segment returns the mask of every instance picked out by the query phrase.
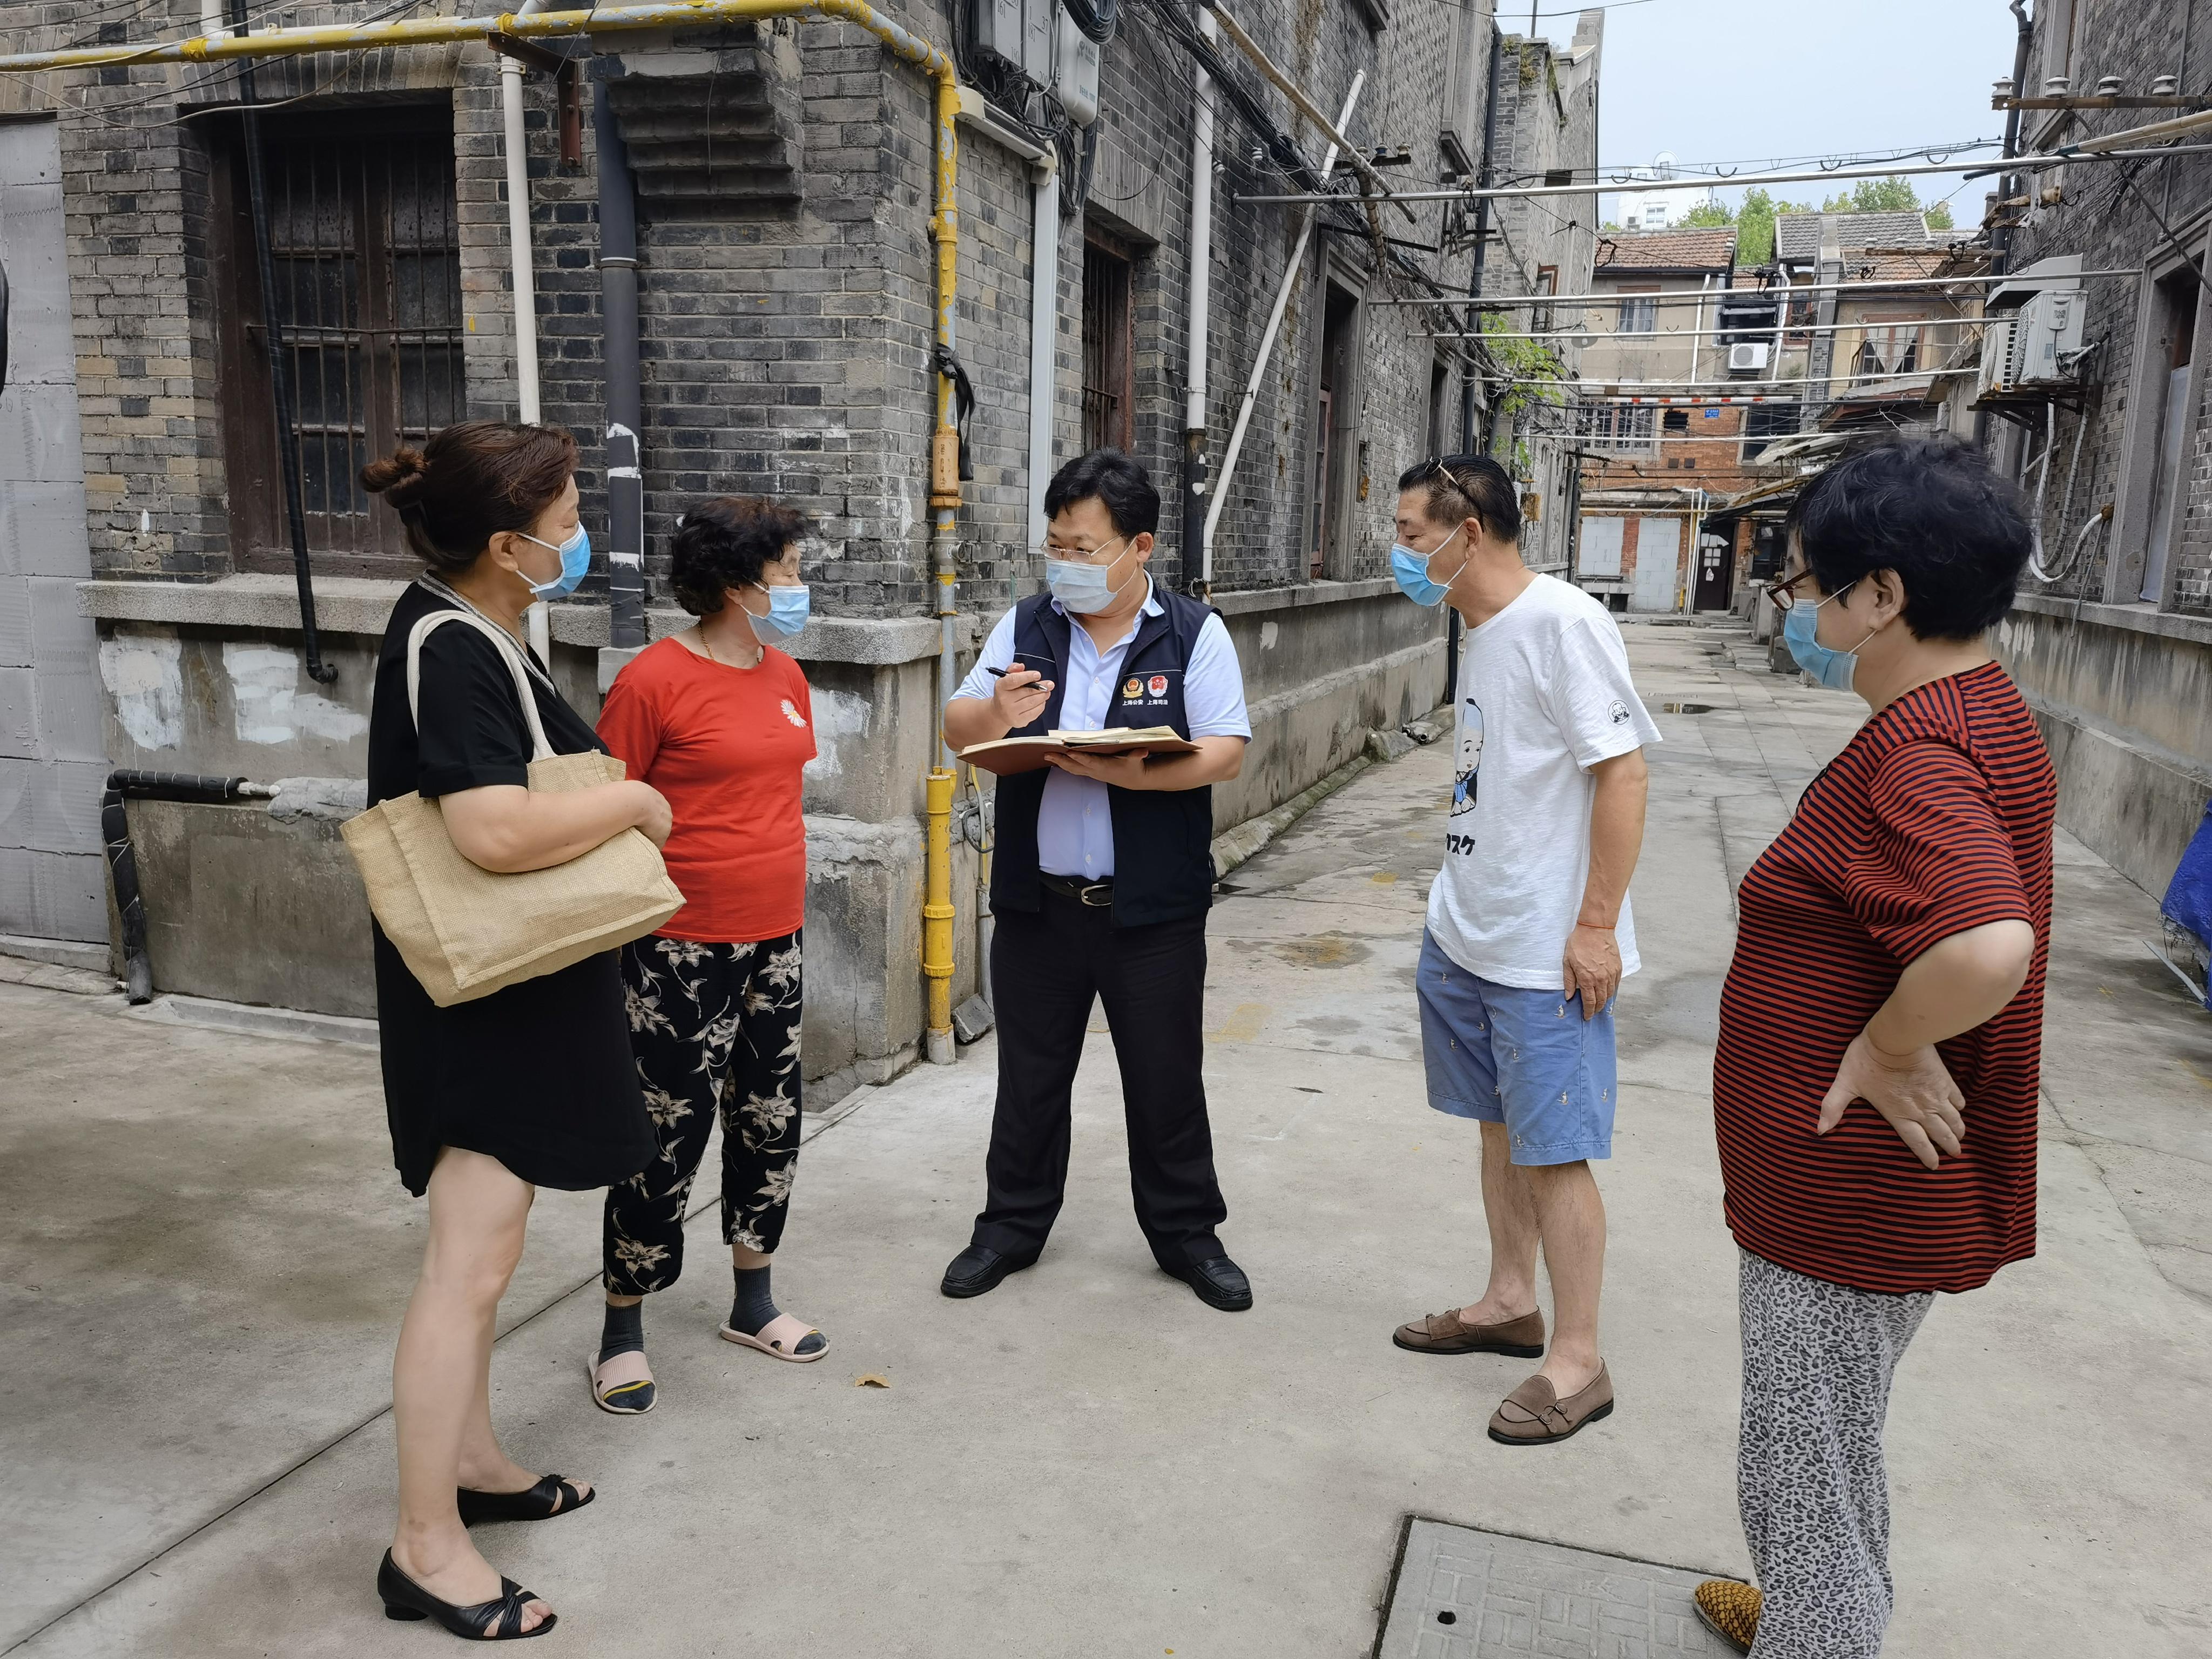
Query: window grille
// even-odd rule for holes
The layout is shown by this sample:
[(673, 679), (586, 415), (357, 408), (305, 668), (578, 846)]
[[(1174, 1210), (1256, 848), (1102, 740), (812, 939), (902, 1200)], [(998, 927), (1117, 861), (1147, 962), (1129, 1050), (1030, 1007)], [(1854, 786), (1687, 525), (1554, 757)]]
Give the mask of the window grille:
[(1620, 301), (1617, 331), (1625, 334), (1647, 334), (1656, 332), (1657, 313), (1656, 295), (1656, 291), (1648, 294), (1626, 294)]
[(325, 564), (374, 571), (405, 559), (404, 542), (394, 514), (374, 511), (356, 476), (366, 461), (403, 445), (416, 447), (466, 412), (458, 222), (450, 118), (382, 112), (375, 121), (264, 116), (269, 224), (277, 312), (295, 394), (293, 430), (279, 437), (270, 407), (267, 330), (263, 327), (241, 157), (234, 173), (224, 270), (217, 280), (230, 346), (222, 398), (233, 473), (234, 543), (242, 568), (289, 568), (278, 444), (289, 441), (297, 453), (308, 548)]
[(1086, 242), (1084, 264), (1082, 413), (1085, 450), (1106, 446), (1128, 451), (1133, 441), (1133, 319), (1130, 261), (1095, 242)]
[(1589, 448), (1628, 453), (1650, 451), (1655, 439), (1659, 410), (1652, 405), (1609, 405), (1589, 410), (1584, 436)]

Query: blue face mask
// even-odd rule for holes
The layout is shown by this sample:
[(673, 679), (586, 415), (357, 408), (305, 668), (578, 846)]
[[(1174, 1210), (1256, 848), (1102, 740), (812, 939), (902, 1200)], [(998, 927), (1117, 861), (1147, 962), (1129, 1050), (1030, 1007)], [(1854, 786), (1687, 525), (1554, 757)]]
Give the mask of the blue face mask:
[(590, 546), (587, 532), (580, 524), (573, 534), (558, 547), (521, 532), (525, 538), (558, 552), (562, 560), (562, 574), (551, 581), (541, 584), (525, 579), (535, 598), (542, 600), (565, 596), (574, 592), (589, 570)]
[[(1391, 571), (1401, 590), (1415, 603), (1425, 607), (1433, 606), (1445, 598), (1449, 585), (1437, 583), (1428, 574), (1429, 565), (1435, 554), (1425, 555), (1401, 543), (1394, 544), (1391, 550)], [(1435, 550), (1440, 554), (1462, 532), (1456, 532)]]
[(811, 589), (804, 584), (769, 587), (756, 584), (770, 599), (770, 611), (765, 617), (747, 613), (757, 637), (763, 646), (781, 643), (799, 635), (811, 614)]
[(1814, 604), (1796, 603), (1784, 613), (1784, 636), (1788, 650), (1799, 666), (1825, 687), (1847, 692), (1852, 689), (1856, 660), (1856, 651), (1838, 651), (1820, 644), (1817, 639), (1818, 609), (1849, 591), (1850, 583), (1845, 587)]
[(1083, 616), (1093, 615), (1107, 610), (1120, 590), (1109, 583), (1113, 560), (1101, 565), (1047, 558), (1046, 562), (1046, 581), (1048, 591), (1067, 613)]

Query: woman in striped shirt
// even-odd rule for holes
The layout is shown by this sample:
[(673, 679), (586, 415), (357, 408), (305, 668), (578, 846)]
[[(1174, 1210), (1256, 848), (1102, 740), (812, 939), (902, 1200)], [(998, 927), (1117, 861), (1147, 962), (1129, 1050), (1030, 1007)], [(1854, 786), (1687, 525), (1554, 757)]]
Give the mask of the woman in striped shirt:
[(1872, 1659), (1892, 1608), (1881, 1437), (1891, 1376), (1936, 1291), (1970, 1291), (2033, 1250), (2038, 1065), (2051, 894), (2054, 779), (2030, 711), (1988, 647), (1986, 633), (2008, 610), (2032, 538), (2021, 501), (1973, 449), (1942, 437), (1896, 441), (1840, 463), (1807, 486), (1791, 515), (1794, 574), (1771, 589), (1794, 658), (1818, 681), (1861, 696), (1873, 712), (1848, 746), (1808, 787), (1791, 822), (1741, 883), (1738, 943), (1722, 1000), (1713, 1097), (1728, 1221), (1740, 1247), (1744, 1384), (1738, 1475), (1741, 1510), (1760, 1589), (1713, 1581), (1697, 1592), (1707, 1623), (1761, 1659)]

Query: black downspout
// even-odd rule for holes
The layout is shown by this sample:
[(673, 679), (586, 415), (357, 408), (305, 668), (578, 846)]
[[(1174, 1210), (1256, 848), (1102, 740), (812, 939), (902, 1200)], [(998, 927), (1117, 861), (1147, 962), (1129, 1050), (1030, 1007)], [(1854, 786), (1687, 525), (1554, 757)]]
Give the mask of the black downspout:
[[(1492, 186), (1502, 36), (1493, 20), (1488, 63), (1482, 150), (1478, 175), (1478, 189)], [(1483, 291), (1492, 198), (1485, 195), (1478, 198), (1474, 249), (1468, 291), (1470, 300), (1480, 298)], [(1448, 619), (1445, 702), (1456, 709), (1462, 619), (1455, 608), (1449, 608)], [(1474, 378), (1470, 373), (1463, 377), (1461, 416), (1462, 452), (1476, 452)], [(1470, 306), (1471, 325), (1479, 334), (1480, 313)]]
[(153, 994), (145, 917), (131, 840), (125, 801), (131, 798), (222, 805), (250, 799), (271, 799), (277, 793), (274, 787), (252, 784), (244, 777), (226, 778), (121, 769), (110, 774), (101, 803), (101, 831), (121, 932), (128, 1001), (135, 1005), (150, 1001)]
[[(287, 517), (294, 558), (305, 659), (311, 680), (327, 684), (337, 678), (337, 667), (322, 661), (317, 629), (297, 452), (294, 440), (294, 402), (269, 230), (264, 150), (257, 110), (258, 89), (252, 59), (240, 59), (238, 85), (248, 179), (250, 212), (269, 356), (271, 394)], [(228, 20), (234, 33), (242, 38), (248, 33), (244, 0), (228, 0)]]
[(593, 122), (599, 217), (599, 269), (602, 283), (603, 356), (607, 422), (605, 442), (609, 526), (610, 645), (617, 648), (639, 648), (648, 643), (644, 608), (641, 436), (642, 426), (635, 182), (624, 140), (594, 64)]
[[(1491, 188), (1494, 178), (1493, 160), (1502, 36), (1493, 21), (1489, 55), (1481, 157), (1478, 173), (1478, 188)], [(1475, 241), (1468, 294), (1470, 300), (1480, 297), (1483, 290), (1492, 199), (1486, 195), (1477, 198)], [(1476, 452), (1474, 380), (1471, 374), (1465, 379), (1462, 386), (1461, 450), (1465, 453)], [(1470, 307), (1473, 328), (1480, 333), (1480, 313)]]
[[(2033, 26), (2022, 0), (2009, 0), (2009, 9), (2016, 18), (2016, 44), (2013, 77), (2014, 100), (2007, 113), (2002, 155), (2008, 160), (2017, 155), (2021, 112), (2017, 100), (2028, 94), (2024, 83), (2033, 40)], [(1991, 228), (1992, 274), (2007, 274), (2012, 227), (2001, 222)], [(2016, 174), (2000, 174), (2000, 215), (2008, 211), (2002, 204), (2014, 194)]]
[[(2016, 100), (2027, 94), (2025, 81), (2033, 38), (2033, 26), (2022, 0), (2009, 0), (2009, 8), (2016, 19), (2016, 43), (2013, 76), (2014, 103), (2007, 113), (2002, 156), (2008, 160), (2017, 154), (2021, 113)], [(2008, 274), (2012, 228), (2002, 222), (2002, 216), (2009, 210), (2002, 204), (2013, 198), (2014, 174), (1998, 174), (1999, 223), (1990, 228), (1991, 275)], [(1973, 440), (1976, 448), (1986, 448), (1990, 421), (1989, 410), (1976, 411)]]

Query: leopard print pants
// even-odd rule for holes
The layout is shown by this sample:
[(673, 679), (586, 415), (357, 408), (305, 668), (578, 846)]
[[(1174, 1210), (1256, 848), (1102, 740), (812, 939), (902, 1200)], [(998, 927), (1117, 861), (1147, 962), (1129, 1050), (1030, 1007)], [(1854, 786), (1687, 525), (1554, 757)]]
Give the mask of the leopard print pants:
[(1894, 1369), (1928, 1310), (1933, 1293), (1885, 1294), (1857, 1291), (1808, 1277), (1740, 1251), (1740, 1314), (1744, 1362), (1738, 1480), (1741, 1516), (1764, 1600), (1753, 1659), (1875, 1659), (1893, 1603), (1887, 1559), (1889, 1511), (1881, 1435)]

